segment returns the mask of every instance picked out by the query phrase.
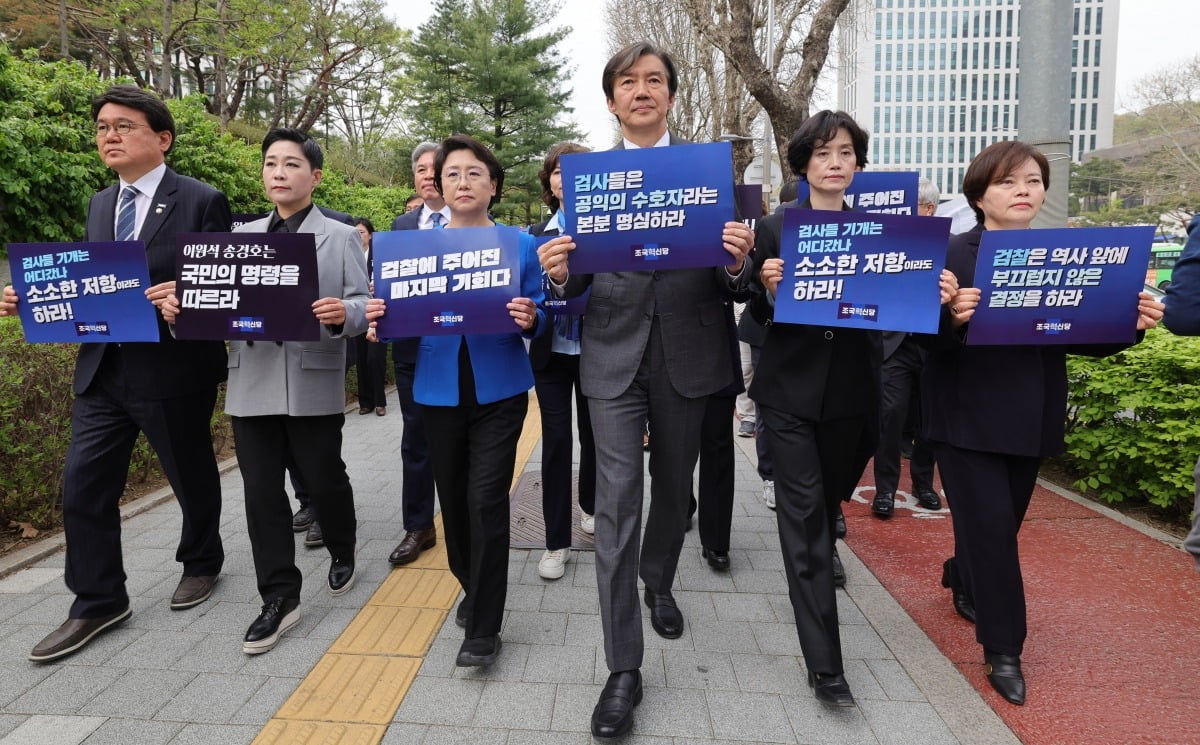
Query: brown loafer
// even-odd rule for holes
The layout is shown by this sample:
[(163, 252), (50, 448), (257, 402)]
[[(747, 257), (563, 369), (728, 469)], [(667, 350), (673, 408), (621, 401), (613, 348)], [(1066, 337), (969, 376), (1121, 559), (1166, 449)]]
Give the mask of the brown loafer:
[(435, 527), (426, 530), (414, 531), (408, 531), (403, 539), (389, 556), (389, 563), (396, 567), (410, 563), (418, 558), (422, 551), (432, 548), (436, 545), (437, 537)]
[(131, 615), (131, 608), (126, 608), (110, 615), (94, 618), (70, 618), (36, 645), (28, 655), (28, 659), (39, 662), (53, 661), (73, 653), (84, 647), (100, 634), (128, 619)]
[(200, 604), (210, 597), (217, 580), (217, 576), (183, 576), (170, 600), (170, 609), (175, 610), (186, 609)]

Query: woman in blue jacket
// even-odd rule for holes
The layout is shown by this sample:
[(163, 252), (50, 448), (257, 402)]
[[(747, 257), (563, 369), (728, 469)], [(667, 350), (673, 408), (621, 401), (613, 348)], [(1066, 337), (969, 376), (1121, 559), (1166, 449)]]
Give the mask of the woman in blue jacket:
[[(424, 406), (426, 428), (444, 525), (449, 566), (466, 594), (456, 613), (456, 622), (465, 628), (465, 639), (456, 660), (459, 666), (485, 666), (495, 662), (501, 646), (500, 633), (506, 594), (509, 536), (509, 489), (514, 470), (517, 444), (528, 406), (528, 392), (534, 381), (523, 339), (536, 336), (546, 327), (541, 279), (534, 238), (513, 228), (500, 227), (520, 234), (520, 296), (506, 304), (515, 326), (512, 333), (429, 336), (421, 338), (415, 369), (414, 399)], [(456, 135), (444, 140), (435, 158), (435, 184), (452, 211), (446, 230), (496, 226), (488, 212), (503, 187), (504, 173), (497, 158), (483, 145), (467, 135)], [(371, 300), (367, 319), (376, 319), (384, 314), (384, 300)]]

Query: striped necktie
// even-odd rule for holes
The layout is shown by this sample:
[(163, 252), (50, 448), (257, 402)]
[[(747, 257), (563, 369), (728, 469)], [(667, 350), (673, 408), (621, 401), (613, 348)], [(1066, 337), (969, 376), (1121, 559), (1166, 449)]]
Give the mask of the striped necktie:
[(136, 217), (136, 208), (135, 199), (139, 192), (134, 186), (127, 186), (122, 190), (118, 214), (116, 236), (117, 241), (127, 241), (135, 239)]

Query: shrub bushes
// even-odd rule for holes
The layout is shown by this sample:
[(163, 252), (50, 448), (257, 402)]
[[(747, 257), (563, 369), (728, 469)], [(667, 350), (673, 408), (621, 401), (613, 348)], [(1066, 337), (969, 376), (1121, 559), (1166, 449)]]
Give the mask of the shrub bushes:
[(1153, 329), (1140, 344), (1105, 359), (1068, 357), (1069, 397), (1065, 465), (1082, 476), (1075, 484), (1110, 503), (1143, 500), (1186, 516), (1191, 507), (1194, 491), (1192, 472), (1200, 451), (1200, 339), (1175, 337), (1164, 329)]

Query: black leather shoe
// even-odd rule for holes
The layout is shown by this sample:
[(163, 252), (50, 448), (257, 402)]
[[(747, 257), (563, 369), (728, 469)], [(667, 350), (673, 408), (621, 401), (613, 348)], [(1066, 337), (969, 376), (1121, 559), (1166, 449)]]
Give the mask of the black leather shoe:
[(328, 591), (333, 596), (339, 596), (350, 590), (356, 578), (354, 557), (347, 559), (333, 559), (328, 573)]
[(871, 510), (877, 516), (883, 518), (889, 518), (893, 516), (894, 512), (894, 494), (889, 492), (883, 492), (876, 495), (872, 501)]
[(835, 587), (845, 587), (846, 583), (846, 576), (844, 568), (837, 551), (835, 547), (832, 556), (833, 579)]
[(469, 639), (463, 641), (456, 659), (456, 665), (462, 667), (484, 667), (493, 664), (498, 657), (501, 647), (501, 640), (498, 634), (488, 636)]
[(131, 615), (131, 608), (127, 607), (112, 614), (96, 618), (70, 618), (38, 643), (28, 655), (28, 659), (38, 662), (47, 662), (59, 659), (75, 652), (87, 645), (97, 636), (127, 620)]
[(394, 566), (401, 566), (415, 561), (423, 551), (435, 547), (437, 540), (436, 528), (430, 528), (425, 530), (411, 531), (406, 532), (405, 536), (389, 556), (389, 563)]
[(304, 545), (309, 548), (314, 548), (324, 546), (323, 532), (319, 523), (316, 519), (313, 519), (307, 530), (304, 540)]
[(844, 515), (841, 507), (839, 506), (837, 514), (834, 521), (834, 534), (835, 538), (844, 539), (847, 534), (847, 527)]
[(706, 559), (710, 567), (717, 570), (724, 571), (729, 569), (730, 565), (730, 560), (728, 551), (719, 551), (714, 549), (702, 548), (702, 557)]
[(650, 618), (652, 627), (660, 636), (670, 639), (676, 639), (682, 635), (683, 627), (683, 618), (671, 593), (657, 594), (645, 589), (644, 600), (650, 611)]
[(465, 629), (468, 618), (464, 607), (465, 603), (465, 599), (460, 602), (455, 611), (455, 624), (459, 627)]
[(264, 603), (260, 614), (250, 626), (244, 638), (243, 651), (247, 654), (259, 654), (267, 652), (275, 646), (283, 633), (297, 624), (300, 619), (299, 598), (274, 598)]
[(292, 522), (292, 530), (297, 533), (306, 531), (309, 527), (313, 520), (313, 513), (310, 507), (301, 507), (294, 515)]
[(972, 624), (976, 623), (976, 615), (972, 600), (965, 590), (958, 578), (955, 564), (955, 560), (952, 556), (944, 562), (941, 582), (942, 586), (952, 590), (952, 602), (957, 613)]
[(632, 670), (611, 673), (594, 708), (591, 721), (591, 732), (594, 737), (606, 739), (620, 737), (628, 733), (633, 726), (633, 710), (642, 700), (643, 692), (640, 670)]
[(986, 664), (985, 669), (988, 679), (994, 689), (1006, 700), (1016, 705), (1023, 705), (1025, 701), (1026, 687), (1021, 668), (1020, 656), (992, 653), (985, 650), (984, 655)]
[(930, 488), (916, 489), (915, 497), (920, 506), (926, 509), (936, 511), (941, 509), (942, 505), (939, 494), (934, 490)]
[(808, 684), (813, 689), (816, 699), (825, 705), (837, 707), (850, 707), (855, 705), (855, 701), (843, 674), (820, 674), (809, 671), (808, 676)]

